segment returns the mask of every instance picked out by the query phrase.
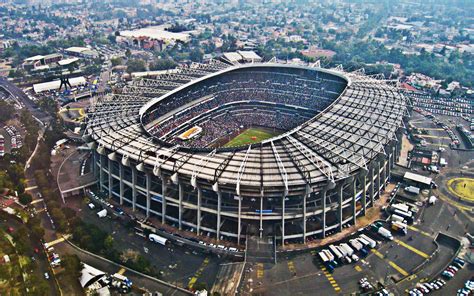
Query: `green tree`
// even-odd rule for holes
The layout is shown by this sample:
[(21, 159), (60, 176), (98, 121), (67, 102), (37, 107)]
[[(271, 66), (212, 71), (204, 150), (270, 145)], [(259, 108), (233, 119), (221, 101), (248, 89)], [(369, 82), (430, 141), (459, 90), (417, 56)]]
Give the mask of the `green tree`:
[(140, 59), (129, 59), (127, 63), (127, 70), (125, 70), (129, 73), (136, 72), (141, 72), (146, 71), (146, 66), (144, 61)]
[(32, 200), (32, 198), (30, 194), (26, 193), (22, 193), (20, 194), (19, 195), (19, 202), (23, 204), (24, 205), (25, 205), (29, 204)]
[(69, 254), (67, 254), (61, 259), (61, 264), (65, 269), (68, 275), (72, 278), (76, 279), (80, 277), (81, 276), (81, 272), (83, 267), (81, 262), (78, 256), (74, 254), (73, 255)]

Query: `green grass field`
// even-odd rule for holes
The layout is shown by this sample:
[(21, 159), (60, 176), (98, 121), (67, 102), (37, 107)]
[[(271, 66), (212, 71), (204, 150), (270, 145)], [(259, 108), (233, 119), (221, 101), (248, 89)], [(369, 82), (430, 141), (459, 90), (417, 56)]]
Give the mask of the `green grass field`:
[(269, 130), (265, 129), (257, 128), (249, 128), (231, 140), (226, 144), (225, 143), (224, 147), (233, 147), (244, 146), (250, 144), (257, 143), (275, 136), (279, 134), (278, 132), (273, 132)]

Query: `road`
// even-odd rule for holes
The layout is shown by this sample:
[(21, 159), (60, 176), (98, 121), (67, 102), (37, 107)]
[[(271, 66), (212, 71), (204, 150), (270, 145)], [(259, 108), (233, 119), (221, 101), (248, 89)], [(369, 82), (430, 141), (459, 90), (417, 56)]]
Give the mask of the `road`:
[(45, 112), (41, 110), (36, 107), (34, 102), (32, 102), (26, 94), (18, 87), (14, 84), (5, 79), (0, 77), (0, 87), (4, 88), (8, 93), (16, 99), (21, 101), (25, 106), (38, 121), (43, 125), (49, 122), (52, 118)]

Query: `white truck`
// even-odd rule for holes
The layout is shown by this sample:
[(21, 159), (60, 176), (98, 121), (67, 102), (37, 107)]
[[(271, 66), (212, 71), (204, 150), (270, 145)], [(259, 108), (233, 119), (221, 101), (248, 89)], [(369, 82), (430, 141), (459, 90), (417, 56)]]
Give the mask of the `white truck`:
[(355, 262), (356, 262), (360, 259), (359, 258), (354, 252), (354, 249), (350, 247), (350, 245), (346, 243), (341, 243), (340, 246), (341, 249), (345, 250), (346, 254)]
[(392, 214), (390, 218), (392, 222), (398, 222), (405, 223), (406, 225), (406, 221), (405, 218), (402, 217), (396, 214)]
[(332, 244), (328, 246), (330, 250), (335, 256), (339, 262), (342, 262), (343, 257), (344, 257), (342, 253), (333, 245)]
[(355, 250), (360, 251), (363, 247), (363, 245), (356, 239), (352, 239), (349, 241), (351, 245)]
[(394, 209), (393, 210), (397, 209), (402, 211), (407, 212), (410, 210), (409, 206), (403, 203), (395, 203), (397, 204), (393, 204), (390, 206)]
[(343, 256), (343, 260), (347, 263), (351, 263), (352, 261), (346, 250), (344, 249), (340, 246), (335, 246), (335, 247)]
[(155, 234), (150, 234), (149, 236), (149, 240), (152, 242), (158, 243), (162, 245), (166, 245), (167, 241), (167, 239)]
[(362, 238), (366, 241), (367, 241), (369, 245), (371, 248), (375, 248), (377, 244), (376, 241), (375, 241), (367, 236), (368, 235), (362, 234), (361, 233), (360, 238)]
[(391, 232), (387, 229), (383, 227), (379, 227), (377, 232), (381, 235), (387, 239), (391, 241), (393, 240), (393, 236)]
[(97, 213), (97, 215), (99, 218), (103, 218), (107, 216), (107, 210), (105, 209), (102, 210)]

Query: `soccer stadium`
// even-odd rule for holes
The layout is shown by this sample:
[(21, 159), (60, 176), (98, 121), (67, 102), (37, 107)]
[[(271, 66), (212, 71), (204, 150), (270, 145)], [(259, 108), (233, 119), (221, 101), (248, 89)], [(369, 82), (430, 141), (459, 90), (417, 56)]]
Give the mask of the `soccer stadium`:
[(340, 68), (328, 69), (312, 66), (272, 63), (258, 63), (231, 65), (214, 60), (206, 64), (192, 64), (155, 77), (138, 79), (127, 85), (119, 92), (105, 97), (89, 109), (84, 139), (93, 151), (94, 168), (101, 190), (120, 203), (178, 229), (242, 244), (248, 236), (273, 237), (280, 243), (290, 242), (303, 243), (309, 238), (322, 238), (349, 225), (354, 225), (357, 217), (366, 215), (366, 209), (372, 206), (386, 186), (400, 149), (401, 129), (407, 108), (405, 98), (395, 83), (378, 75), (368, 76), (361, 71), (345, 72)]

